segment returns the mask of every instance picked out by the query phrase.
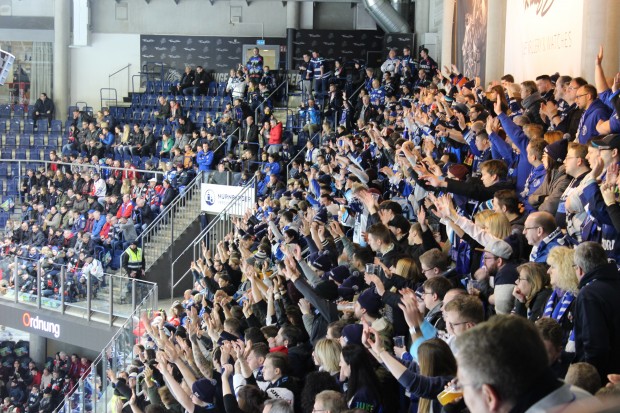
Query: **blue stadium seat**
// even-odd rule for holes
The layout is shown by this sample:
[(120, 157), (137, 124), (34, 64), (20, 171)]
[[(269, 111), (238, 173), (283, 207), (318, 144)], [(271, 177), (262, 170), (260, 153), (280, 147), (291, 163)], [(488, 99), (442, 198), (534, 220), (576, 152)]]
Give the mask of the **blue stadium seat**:
[(213, 112), (218, 112), (220, 109), (220, 99), (218, 98), (214, 98), (212, 104), (210, 111)]
[(9, 175), (8, 172), (8, 167), (7, 163), (0, 163), (0, 177), (6, 177)]
[(20, 133), (21, 129), (21, 119), (11, 119), (9, 122), (9, 132), (12, 133), (16, 133), (14, 134)]
[(32, 119), (32, 116), (34, 112), (34, 105), (32, 105), (28, 107), (27, 116), (28, 119)]
[(23, 105), (19, 104), (13, 107), (13, 117), (22, 118), (23, 118), (25, 113)]
[(12, 150), (7, 148), (3, 148), (0, 154), (0, 159), (7, 160), (13, 159), (13, 152)]
[(48, 129), (48, 120), (46, 119), (38, 119), (36, 123), (36, 128), (38, 132), (41, 132), (46, 133)]
[(29, 150), (29, 159), (32, 160), (41, 160), (41, 156), (40, 152), (41, 152), (39, 148), (33, 148)]
[(226, 88), (227, 82), (219, 82), (217, 88), (218, 86), (218, 96), (222, 96), (222, 97), (226, 95)]
[(48, 138), (48, 147), (53, 147), (55, 148), (61, 146), (63, 141), (62, 139), (62, 135), (58, 133), (54, 132), (52, 132)]
[(208, 89), (208, 95), (211, 96), (216, 96), (217, 94), (217, 84), (215, 81), (211, 81), (209, 84)]
[(201, 111), (197, 113), (197, 114), (195, 123), (200, 125), (198, 126), (200, 126), (204, 125), (206, 122), (206, 113), (205, 111)]
[(24, 126), (23, 133), (27, 133), (30, 134), (34, 133), (34, 121), (31, 119), (27, 119), (25, 120), (24, 121)]
[(24, 159), (28, 159), (26, 155), (26, 149), (22, 148), (17, 148), (15, 151), (15, 159), (24, 160)]
[(74, 111), (78, 109), (78, 107), (76, 106), (68, 106), (67, 113), (68, 119), (72, 119), (73, 113)]
[(6, 138), (5, 139), (5, 144), (4, 142), (5, 147), (13, 147), (17, 146), (16, 143), (16, 135), (14, 134), (7, 134)]
[(44, 142), (44, 135), (42, 134), (35, 134), (33, 140), (33, 147), (41, 147), (45, 145)]
[(0, 105), (0, 119), (9, 119), (11, 116), (11, 109), (10, 105), (9, 105), (3, 104), (5, 105)]
[(50, 130), (52, 133), (55, 132), (61, 133), (62, 131), (62, 121), (58, 120), (52, 120)]
[(22, 133), (19, 138), (19, 146), (22, 147), (26, 148), (30, 146), (31, 139), (31, 135), (23, 133)]

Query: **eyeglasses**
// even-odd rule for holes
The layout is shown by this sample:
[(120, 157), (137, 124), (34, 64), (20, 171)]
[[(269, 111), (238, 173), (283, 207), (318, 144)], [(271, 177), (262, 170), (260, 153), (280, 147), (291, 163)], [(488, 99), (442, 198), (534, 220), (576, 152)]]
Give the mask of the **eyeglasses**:
[(464, 322), (455, 323), (449, 322), (448, 323), (453, 330), (455, 326), (463, 325), (469, 323), (468, 321), (464, 321)]
[(576, 98), (580, 98), (588, 95), (587, 92), (586, 94), (576, 95)]
[(566, 157), (565, 160), (572, 159), (582, 159), (579, 157), (574, 156), (572, 157)]
[(435, 268), (430, 268), (426, 269), (424, 269), (420, 270), (423, 272), (421, 273), (425, 273), (434, 269)]
[(496, 257), (490, 256), (483, 256), (483, 260), (485, 261), (489, 260), (493, 260), (497, 258)]
[(519, 278), (521, 277), (517, 278), (517, 281), (528, 281), (528, 279), (526, 278)]

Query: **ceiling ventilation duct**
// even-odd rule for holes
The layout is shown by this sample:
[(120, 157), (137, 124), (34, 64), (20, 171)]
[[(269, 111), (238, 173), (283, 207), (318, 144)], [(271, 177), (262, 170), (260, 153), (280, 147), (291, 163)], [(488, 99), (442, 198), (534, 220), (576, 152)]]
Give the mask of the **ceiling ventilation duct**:
[(407, 0), (393, 0), (394, 3), (400, 6), (400, 11), (403, 12), (403, 16), (391, 5), (390, 0), (362, 0), (366, 9), (383, 31), (387, 33), (412, 33), (406, 18), (406, 14), (408, 14), (408, 4)]

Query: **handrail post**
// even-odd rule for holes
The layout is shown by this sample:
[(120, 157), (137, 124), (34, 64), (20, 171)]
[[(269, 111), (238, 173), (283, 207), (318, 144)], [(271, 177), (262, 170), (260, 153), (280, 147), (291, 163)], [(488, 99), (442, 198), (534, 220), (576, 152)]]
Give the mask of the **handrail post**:
[(114, 288), (114, 278), (116, 277), (110, 277), (110, 284), (109, 305), (109, 326), (113, 326), (113, 298), (114, 292), (113, 294)]
[(37, 283), (36, 287), (37, 295), (37, 305), (38, 309), (41, 309), (41, 288), (42, 270), (41, 265), (38, 265), (37, 270)]
[(91, 280), (90, 275), (89, 273), (89, 278), (86, 280), (87, 284), (87, 320), (90, 321), (91, 319), (91, 304), (92, 306), (91, 299), (91, 292), (92, 294), (91, 287)]
[(65, 293), (66, 273), (66, 266), (63, 265), (61, 268), (60, 275), (61, 282), (60, 283), (60, 289), (59, 289), (61, 297), (61, 313), (64, 314), (65, 312), (65, 296), (64, 291)]
[(132, 312), (135, 310), (136, 306), (136, 280), (135, 278), (131, 278), (131, 285), (132, 291), (131, 304)]
[(14, 302), (18, 304), (18, 298), (19, 290), (18, 283), (19, 279), (18, 272), (18, 258), (16, 254), (14, 257), (14, 293), (15, 291)]

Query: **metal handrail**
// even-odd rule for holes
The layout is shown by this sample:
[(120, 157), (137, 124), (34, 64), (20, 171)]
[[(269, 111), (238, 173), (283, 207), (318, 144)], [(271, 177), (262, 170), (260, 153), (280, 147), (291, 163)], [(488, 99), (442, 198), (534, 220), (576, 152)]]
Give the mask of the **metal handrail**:
[(109, 79), (110, 78), (124, 70), (129, 68), (131, 65), (131, 63), (128, 63), (127, 65), (121, 68), (113, 73), (109, 75)]
[[(287, 181), (289, 179), (289, 175), (290, 167), (295, 160), (303, 153), (305, 152), (306, 148), (302, 147), (298, 152), (289, 162), (286, 167), (286, 177)], [(318, 137), (320, 137), (320, 132), (317, 132), (309, 139), (314, 142), (314, 140)]]
[[(158, 288), (156, 284), (137, 305), (125, 322), (118, 330), (93, 361), (87, 374), (79, 378), (78, 382), (70, 389), (60, 404), (52, 412), (57, 413), (63, 412), (68, 413), (74, 412), (74, 406), (83, 412), (87, 411), (86, 407), (85, 386), (88, 381), (94, 381), (98, 378), (97, 373), (102, 372), (101, 383), (102, 395), (94, 394), (98, 392), (96, 383), (88, 383), (94, 396), (90, 398), (93, 412), (101, 411), (97, 406), (102, 404), (105, 410), (113, 393), (106, 373), (109, 368), (116, 373), (121, 370), (119, 364), (129, 365), (133, 357), (133, 345), (138, 337), (134, 333), (134, 325), (140, 326), (140, 315), (145, 312), (157, 307)], [(121, 350), (127, 345), (127, 353)], [(76, 401), (80, 406), (75, 406)]]
[[(105, 106), (109, 107), (111, 102), (115, 102), (114, 103), (115, 108), (118, 104), (118, 94), (116, 89), (114, 88), (108, 87), (110, 88), (101, 88), (100, 91), (100, 104), (103, 109), (104, 105), (104, 101), (107, 102)], [(108, 90), (107, 98), (104, 98), (103, 92)], [(112, 91), (114, 92), (114, 96), (113, 98), (110, 96)]]
[[(239, 212), (247, 210), (247, 204), (239, 205), (238, 201), (245, 198), (247, 192), (251, 189), (255, 189), (257, 184), (256, 177), (253, 177), (248, 183), (229, 203), (214, 219), (210, 221), (207, 225), (189, 244), (177, 257), (174, 261), (171, 261), (170, 269), (171, 275), (171, 299), (174, 295), (174, 288), (182, 282), (190, 271), (189, 268), (175, 283), (174, 266), (181, 259), (190, 248), (193, 248), (193, 259), (196, 260), (196, 247), (200, 245), (207, 235), (211, 235), (215, 237), (222, 235), (223, 229), (222, 223), (231, 224), (229, 216)], [(235, 212), (230, 210), (236, 209)]]
[[(197, 175), (184, 189), (183, 193), (178, 195), (175, 199), (160, 212), (156, 218), (139, 236), (137, 240), (139, 241), (142, 248), (144, 248), (145, 239), (148, 241), (153, 237), (164, 221), (173, 223), (174, 219), (171, 219), (174, 215), (173, 211), (177, 206), (191, 195), (195, 195), (195, 190), (202, 182), (203, 171), (199, 171)], [(155, 254), (158, 256), (156, 257), (151, 254), (145, 255), (145, 261), (147, 261), (147, 257), (154, 262), (162, 255)], [(171, 228), (171, 236), (170, 245), (174, 240), (174, 226), (172, 223)], [(127, 254), (124, 250), (120, 258), (122, 263), (123, 256)], [(147, 263), (146, 267), (148, 270), (149, 266)]]
[[(37, 308), (59, 309), (60, 314), (65, 315), (68, 308), (76, 308), (86, 310), (86, 320), (91, 321), (93, 313), (108, 314), (108, 323), (111, 327), (115, 318), (128, 316), (118, 311), (114, 312), (114, 302), (118, 295), (113, 287), (117, 283), (122, 284), (132, 283), (131, 311), (135, 310), (136, 294), (136, 287), (151, 289), (157, 286), (155, 283), (144, 280), (131, 279), (118, 275), (103, 273), (104, 277), (108, 276), (109, 287), (100, 287), (103, 292), (105, 288), (109, 288), (108, 307), (103, 307), (96, 305), (102, 301), (93, 301), (92, 280), (88, 279), (86, 283), (86, 299), (81, 301), (69, 302), (65, 299), (65, 290), (68, 270), (68, 265), (64, 264), (60, 265), (58, 298), (43, 297), (41, 286), (43, 271), (39, 264), (36, 279), (36, 293), (21, 291), (21, 280), (18, 276), (18, 263), (31, 262), (35, 265), (41, 263), (41, 259), (34, 260), (16, 255), (5, 257), (5, 260), (12, 260), (14, 265), (13, 272), (15, 282), (13, 288), (8, 290), (15, 292), (13, 297), (7, 293), (9, 299), (16, 303), (36, 303)], [(120, 295), (122, 300), (125, 295), (121, 290)]]
[(255, 110), (255, 114), (254, 118), (257, 119), (258, 119), (258, 112), (264, 105), (275, 93), (277, 91), (284, 85), (287, 84), (287, 80), (284, 80), (284, 81), (274, 89), (271, 93)]
[[(84, 164), (76, 163), (72, 163), (59, 161), (41, 160), (11, 159), (3, 159), (2, 162), (17, 162), (19, 163), (24, 162), (28, 164), (32, 164), (41, 163), (47, 165), (51, 164), (60, 165), (64, 165), (82, 168), (94, 169), (98, 171), (102, 169), (107, 170), (132, 171), (131, 172), (147, 173), (164, 175), (164, 172), (159, 170), (146, 170), (134, 168), (128, 168), (116, 167), (105, 165), (95, 165), (83, 163)], [(46, 165), (46, 170), (48, 169)]]
[[(132, 89), (132, 93), (135, 94), (136, 92), (135, 83), (134, 81), (136, 77), (142, 79), (142, 77), (145, 77), (147, 80), (148, 82), (148, 75), (144, 73), (140, 73), (132, 75), (131, 79)], [(142, 82), (140, 79), (140, 84), (138, 88), (139, 90), (141, 87)], [(145, 84), (145, 90), (146, 88), (146, 82)]]
[(214, 154), (218, 152), (222, 146), (227, 143), (230, 138), (234, 136), (240, 130), (240, 126), (238, 126), (231, 134), (227, 136), (227, 138), (223, 141), (221, 143), (213, 152)]

